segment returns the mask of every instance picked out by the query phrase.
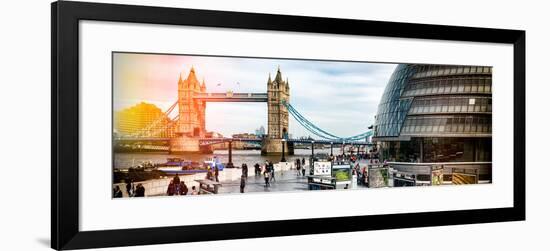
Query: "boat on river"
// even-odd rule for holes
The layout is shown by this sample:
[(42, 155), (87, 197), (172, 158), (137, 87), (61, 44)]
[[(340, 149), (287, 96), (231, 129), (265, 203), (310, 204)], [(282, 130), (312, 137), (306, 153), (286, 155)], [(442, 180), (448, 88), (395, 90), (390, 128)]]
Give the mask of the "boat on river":
[(214, 170), (215, 167), (217, 167), (219, 171), (223, 170), (224, 166), (219, 160), (219, 159), (215, 157), (206, 160), (202, 163), (194, 161), (187, 161), (181, 158), (167, 158), (167, 161), (164, 163), (156, 164), (155, 166), (156, 170), (162, 171), (168, 175), (187, 175), (199, 173), (206, 173), (210, 169)]

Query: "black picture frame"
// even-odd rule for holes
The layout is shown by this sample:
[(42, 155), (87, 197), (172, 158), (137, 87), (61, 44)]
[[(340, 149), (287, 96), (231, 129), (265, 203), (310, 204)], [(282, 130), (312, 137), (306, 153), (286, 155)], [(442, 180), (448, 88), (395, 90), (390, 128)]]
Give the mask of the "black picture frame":
[[(172, 8), (62, 1), (51, 4), (51, 96), (51, 185), (51, 247), (55, 249), (75, 249), (154, 244), (279, 236), (418, 227), (525, 220), (525, 30), (513, 30), (373, 21), (297, 16), (262, 14)], [(79, 231), (79, 222), (79, 102), (79, 24), (81, 20), (178, 25), (283, 31), (427, 39), (497, 43), (513, 45), (514, 118), (513, 153), (514, 160), (513, 207), (431, 212), (408, 213), (273, 221), (236, 223), (92, 231)]]

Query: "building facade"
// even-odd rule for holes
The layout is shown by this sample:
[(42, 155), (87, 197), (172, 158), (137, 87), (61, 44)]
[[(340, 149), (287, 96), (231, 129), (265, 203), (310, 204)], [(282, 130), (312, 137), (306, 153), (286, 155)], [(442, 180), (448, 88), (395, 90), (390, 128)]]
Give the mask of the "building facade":
[(170, 132), (163, 130), (155, 130), (161, 128), (165, 128), (169, 120), (160, 108), (152, 104), (142, 102), (131, 107), (119, 111), (114, 114), (114, 128), (117, 134), (124, 136), (132, 135), (140, 132), (152, 124), (160, 118), (161, 122), (155, 124), (156, 128), (150, 128), (150, 131), (157, 132), (157, 134), (152, 136), (164, 137), (168, 137)]
[(377, 142), (381, 160), (400, 162), (430, 163), (439, 162), (491, 162), (492, 156), (492, 68), (485, 66), (415, 65), (417, 64), (400, 64), (396, 68), (389, 81), (381, 99), (375, 121), (373, 141)]

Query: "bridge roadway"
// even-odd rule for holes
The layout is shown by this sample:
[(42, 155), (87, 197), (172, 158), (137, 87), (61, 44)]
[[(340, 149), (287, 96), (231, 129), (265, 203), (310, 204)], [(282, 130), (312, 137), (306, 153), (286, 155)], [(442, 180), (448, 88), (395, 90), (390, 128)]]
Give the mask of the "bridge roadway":
[(227, 92), (225, 93), (198, 93), (193, 96), (194, 99), (209, 102), (268, 102), (268, 93), (237, 93)]

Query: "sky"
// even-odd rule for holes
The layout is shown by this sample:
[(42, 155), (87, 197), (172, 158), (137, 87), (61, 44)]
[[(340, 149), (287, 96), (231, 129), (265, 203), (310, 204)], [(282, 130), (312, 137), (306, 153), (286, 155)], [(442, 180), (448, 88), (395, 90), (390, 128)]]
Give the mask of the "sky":
[[(115, 112), (142, 102), (153, 103), (164, 111), (177, 100), (177, 84), (180, 74), (184, 80), (193, 66), (199, 81), (205, 80), (207, 92), (224, 92), (228, 91), (248, 93), (253, 92), (266, 93), (269, 74), (274, 78), (279, 66), (284, 80), (288, 78), (290, 89), (290, 102), (302, 115), (322, 129), (341, 137), (353, 136), (365, 132), (373, 122), (381, 96), (396, 64), (302, 60), (250, 58), (203, 56), (115, 53), (113, 57), (113, 95)], [(238, 133), (252, 133), (261, 126), (267, 127), (267, 103), (208, 103), (206, 110), (206, 129), (227, 136)], [(289, 132), (293, 137), (310, 136), (316, 138), (289, 115)]]

